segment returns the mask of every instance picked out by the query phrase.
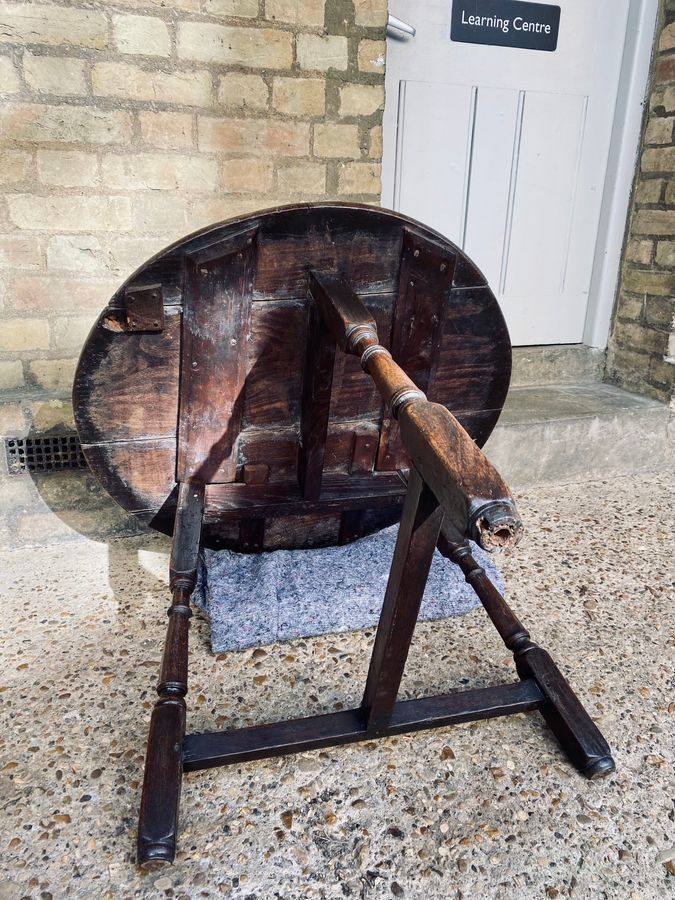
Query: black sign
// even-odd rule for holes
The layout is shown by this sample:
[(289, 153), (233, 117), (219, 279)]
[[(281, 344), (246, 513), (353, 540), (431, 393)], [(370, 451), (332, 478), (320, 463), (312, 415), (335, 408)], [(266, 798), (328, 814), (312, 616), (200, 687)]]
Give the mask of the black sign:
[(515, 0), (453, 0), (451, 31), (451, 41), (548, 51), (555, 51), (557, 46), (561, 7), (553, 5)]

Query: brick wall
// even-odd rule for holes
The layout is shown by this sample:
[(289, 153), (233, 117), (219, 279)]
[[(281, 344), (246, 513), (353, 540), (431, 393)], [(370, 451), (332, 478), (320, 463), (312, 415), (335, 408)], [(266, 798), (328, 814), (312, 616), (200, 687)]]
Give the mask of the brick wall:
[(666, 0), (653, 63), (651, 94), (645, 124), (641, 157), (629, 220), (628, 234), (612, 333), (609, 346), (606, 378), (625, 389), (673, 403), (675, 387), (675, 0)]
[[(73, 0), (59, 4), (0, 0), (0, 429), (0, 438), (72, 427), (69, 396), (76, 360), (91, 323), (116, 286), (153, 252), (191, 231), (234, 214), (300, 200), (329, 198), (379, 203), (386, 0), (125, 0), (95, 4)], [(0, 539), (27, 540), (57, 526), (27, 479), (9, 479), (0, 453)], [(80, 481), (76, 500), (63, 481), (52, 476), (36, 487), (66, 522), (75, 501), (81, 512), (92, 508), (95, 486)], [(102, 520), (92, 511), (92, 526)]]

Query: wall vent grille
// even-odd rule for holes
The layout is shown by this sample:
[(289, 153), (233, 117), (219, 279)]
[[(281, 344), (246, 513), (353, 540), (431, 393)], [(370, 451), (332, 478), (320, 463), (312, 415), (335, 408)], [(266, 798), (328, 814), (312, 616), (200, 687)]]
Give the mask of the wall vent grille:
[(5, 439), (5, 446), (9, 475), (18, 475), (32, 473), (46, 473), (55, 471), (81, 469), (87, 466), (77, 434), (64, 434)]

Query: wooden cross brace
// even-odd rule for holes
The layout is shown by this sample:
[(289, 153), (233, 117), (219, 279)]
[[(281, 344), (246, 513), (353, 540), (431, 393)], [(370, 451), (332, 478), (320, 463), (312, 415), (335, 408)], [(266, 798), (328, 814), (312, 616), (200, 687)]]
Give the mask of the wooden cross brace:
[[(547, 652), (537, 646), (471, 554), (468, 537), (490, 551), (516, 544), (522, 530), (515, 504), (502, 479), (447, 408), (430, 402), (379, 342), (375, 322), (348, 284), (335, 274), (312, 273), (310, 280), (311, 322), (310, 373), (303, 396), (301, 486), (306, 500), (320, 498), (330, 389), (329, 372), (335, 345), (359, 357), (400, 426), (402, 440), (411, 462), (406, 497), (362, 702), (357, 709), (228, 731), (185, 735), (190, 597), (195, 585), (205, 496), (204, 483), (180, 483), (170, 566), (172, 600), (156, 704), (151, 719), (138, 833), (138, 862), (145, 867), (171, 863), (175, 857), (180, 789), (184, 772), (533, 710), (541, 712), (573, 764), (590, 779), (610, 774), (615, 767), (608, 745)], [(519, 682), (400, 702), (396, 701), (435, 547), (461, 569), (514, 658)]]

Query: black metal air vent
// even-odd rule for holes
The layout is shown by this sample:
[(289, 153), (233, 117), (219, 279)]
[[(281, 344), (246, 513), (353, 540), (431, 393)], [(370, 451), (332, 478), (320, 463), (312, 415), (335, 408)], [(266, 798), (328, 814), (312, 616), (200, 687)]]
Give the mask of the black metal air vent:
[(5, 439), (5, 445), (9, 475), (17, 475), (31, 473), (46, 473), (54, 471), (69, 470), (86, 468), (86, 463), (77, 434), (72, 433), (64, 434)]

